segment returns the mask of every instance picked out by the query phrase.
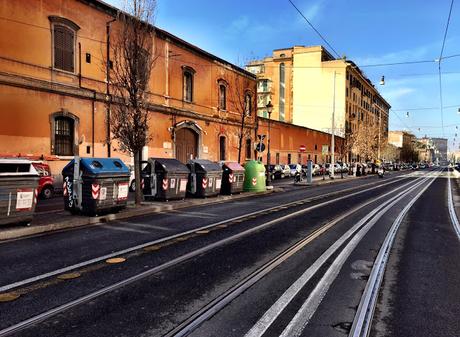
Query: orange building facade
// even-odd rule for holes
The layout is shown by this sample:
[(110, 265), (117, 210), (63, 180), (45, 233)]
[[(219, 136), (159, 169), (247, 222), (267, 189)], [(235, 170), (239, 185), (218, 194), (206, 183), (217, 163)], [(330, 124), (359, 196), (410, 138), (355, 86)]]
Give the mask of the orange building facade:
[[(110, 24), (112, 42), (117, 28), (117, 9), (97, 1), (58, 0), (16, 1), (0, 0), (0, 25), (2, 33), (0, 39), (0, 155), (23, 155), (28, 154), (55, 158), (59, 162), (66, 162), (75, 155), (103, 157), (108, 155), (120, 157), (128, 164), (131, 160), (129, 154), (121, 152), (116, 142), (112, 140), (109, 148), (107, 138), (106, 69), (108, 28)], [(149, 129), (151, 140), (143, 152), (143, 158), (152, 156), (169, 157), (180, 156), (183, 161), (193, 157), (198, 157), (213, 160), (237, 160), (238, 138), (242, 113), (246, 113), (242, 155), (242, 160), (252, 157), (255, 104), (249, 103), (248, 111), (241, 111), (236, 103), (236, 85), (240, 86), (237, 94), (247, 96), (251, 100), (256, 98), (256, 81), (253, 75), (238, 67), (204, 51), (158, 28), (155, 35), (155, 60), (148, 85), (150, 120)], [(187, 76), (189, 92), (185, 93), (184, 81)], [(64, 163), (55, 163), (56, 169)]]
[[(96, 0), (0, 0), (0, 112), (0, 156), (31, 156), (48, 159), (54, 175), (58, 175), (62, 167), (74, 156), (119, 157), (128, 164), (132, 163), (132, 156), (120, 150), (118, 143), (108, 137), (107, 72), (107, 59), (108, 41), (113, 41), (120, 24), (118, 20), (119, 10)], [(237, 161), (241, 120), (244, 113), (245, 119), (240, 161), (257, 158), (254, 149), (258, 133), (264, 128), (265, 120), (257, 120), (257, 84), (255, 75), (199, 48), (161, 29), (156, 29), (154, 41), (155, 61), (148, 84), (150, 143), (143, 149), (142, 158), (155, 157), (177, 158), (184, 162), (191, 158)], [(272, 132), (272, 152), (280, 151), (280, 160), (287, 162), (287, 153), (295, 153), (298, 141), (290, 141), (299, 137), (325, 137), (321, 142), (311, 141), (319, 144), (330, 144), (330, 136), (311, 130), (305, 133), (302, 128), (280, 123)], [(246, 104), (241, 110), (241, 94)]]
[[(325, 163), (331, 161), (331, 135), (325, 132), (321, 132), (311, 129), (294, 125), (286, 122), (282, 122), (274, 120), (270, 120), (270, 133), (268, 129), (269, 120), (265, 118), (258, 118), (258, 133), (266, 136), (270, 135), (270, 142), (271, 164), (300, 164), (305, 165), (309, 159), (314, 163)], [(346, 154), (340, 152), (343, 149), (344, 139), (336, 136), (335, 139), (335, 161), (345, 160)], [(267, 161), (267, 150), (258, 155), (265, 164)], [(267, 146), (267, 139), (263, 142)]]

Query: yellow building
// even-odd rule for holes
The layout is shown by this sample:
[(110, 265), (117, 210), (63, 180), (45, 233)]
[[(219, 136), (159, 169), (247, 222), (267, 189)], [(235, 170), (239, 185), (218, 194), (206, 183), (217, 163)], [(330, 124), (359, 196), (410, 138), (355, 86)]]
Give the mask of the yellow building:
[(335, 134), (350, 139), (363, 125), (372, 126), (377, 130), (380, 125), (379, 142), (381, 147), (386, 143), (388, 135), (388, 119), (390, 104), (381, 96), (372, 83), (353, 62), (345, 59), (336, 59), (322, 46), (295, 46), (291, 48), (273, 50), (273, 55), (262, 60), (252, 61), (245, 68), (258, 77), (258, 116), (266, 116), (266, 104), (271, 100), (273, 107), (272, 119), (278, 120), (324, 132), (332, 133), (332, 116), (335, 111), (334, 126)]

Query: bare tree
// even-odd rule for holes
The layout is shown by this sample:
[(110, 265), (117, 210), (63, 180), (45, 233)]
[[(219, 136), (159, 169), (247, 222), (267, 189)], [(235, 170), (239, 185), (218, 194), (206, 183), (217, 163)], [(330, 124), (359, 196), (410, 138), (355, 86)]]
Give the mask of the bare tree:
[(142, 197), (140, 174), (140, 162), (143, 147), (148, 144), (150, 139), (148, 126), (149, 118), (147, 88), (151, 72), (155, 60), (154, 53), (154, 27), (152, 23), (154, 16), (156, 4), (156, 0), (128, 0), (126, 4), (126, 13), (121, 14), (119, 30), (115, 36), (112, 48), (114, 57), (111, 83), (114, 95), (112, 109), (110, 117), (110, 127), (113, 139), (117, 140), (121, 150), (127, 152), (134, 157), (136, 204), (140, 204)]
[(247, 127), (247, 124), (255, 110), (256, 102), (256, 93), (251, 91), (251, 80), (242, 75), (234, 74), (234, 80), (230, 88), (230, 99), (232, 103), (233, 109), (237, 112), (240, 117), (237, 135), (238, 141), (237, 145), (238, 153), (238, 162), (241, 163), (241, 155), (244, 144), (244, 140), (251, 137), (251, 133), (252, 129)]
[(399, 161), (400, 159), (400, 150), (395, 145), (388, 143), (386, 143), (382, 148), (382, 156), (384, 160), (395, 162), (393, 161)]
[(372, 160), (377, 159), (378, 145), (378, 127), (374, 125), (364, 124), (359, 126), (357, 130), (351, 134), (350, 139), (350, 143), (353, 153), (360, 156), (363, 160)]

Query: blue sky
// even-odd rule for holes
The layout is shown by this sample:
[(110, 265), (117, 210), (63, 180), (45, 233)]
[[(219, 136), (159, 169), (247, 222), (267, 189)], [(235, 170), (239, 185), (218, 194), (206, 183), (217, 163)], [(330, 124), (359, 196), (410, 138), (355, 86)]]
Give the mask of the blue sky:
[[(435, 60), (439, 58), (451, 0), (392, 0), (380, 1), (358, 0), (292, 0), (326, 38), (337, 52), (358, 64), (369, 78), (376, 84), (384, 74), (387, 85), (377, 87), (394, 109), (390, 115), (390, 130), (408, 129), (418, 136), (442, 136), (439, 89), (438, 66)], [(241, 65), (249, 60), (270, 55), (273, 49), (288, 47), (295, 45), (311, 45), (324, 44), (295, 10), (287, 0), (235, 0), (231, 1), (201, 0), (158, 0), (156, 25), (226, 60)], [(460, 126), (460, 56), (442, 60), (442, 71), (444, 118), (444, 135), (450, 139), (449, 145), (452, 149), (456, 126)], [(454, 4), (443, 56), (460, 54), (460, 2)], [(368, 65), (421, 60), (429, 60), (433, 62), (420, 64), (378, 67), (364, 67)], [(454, 147), (459, 149), (460, 139), (460, 130)], [(118, 5), (124, 0), (109, 0), (111, 4)], [(417, 110), (419, 108), (434, 108)]]

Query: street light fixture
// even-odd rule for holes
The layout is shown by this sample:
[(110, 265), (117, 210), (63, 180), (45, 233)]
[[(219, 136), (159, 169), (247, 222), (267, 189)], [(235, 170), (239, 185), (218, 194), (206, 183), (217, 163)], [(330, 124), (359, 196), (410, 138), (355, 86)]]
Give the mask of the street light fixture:
[(385, 76), (382, 76), (380, 81), (380, 85), (385, 85)]
[(267, 177), (267, 186), (271, 186), (271, 181), (270, 162), (270, 155), (271, 157), (270, 148), (271, 135), (270, 133), (271, 119), (271, 115), (273, 108), (271, 101), (270, 100), (266, 106), (266, 107), (268, 115), (268, 138), (267, 143), (268, 147), (267, 151), (267, 168), (268, 172)]

